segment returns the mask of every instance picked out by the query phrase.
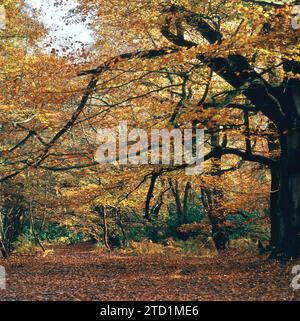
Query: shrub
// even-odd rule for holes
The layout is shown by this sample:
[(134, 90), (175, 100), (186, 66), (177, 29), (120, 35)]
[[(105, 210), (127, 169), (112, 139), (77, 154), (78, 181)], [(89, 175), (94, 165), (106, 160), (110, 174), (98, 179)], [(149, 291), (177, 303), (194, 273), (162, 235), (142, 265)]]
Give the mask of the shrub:
[(26, 235), (22, 234), (24, 235), (20, 235), (17, 239), (13, 244), (14, 250), (13, 252), (15, 253), (22, 254), (29, 254), (36, 255), (40, 252), (43, 252), (41, 248), (35, 245), (31, 239)]
[(146, 240), (146, 239), (140, 242), (131, 241), (126, 249), (121, 250), (122, 253), (139, 254), (160, 254), (164, 253), (165, 247), (164, 245), (157, 243), (152, 242), (151, 240)]

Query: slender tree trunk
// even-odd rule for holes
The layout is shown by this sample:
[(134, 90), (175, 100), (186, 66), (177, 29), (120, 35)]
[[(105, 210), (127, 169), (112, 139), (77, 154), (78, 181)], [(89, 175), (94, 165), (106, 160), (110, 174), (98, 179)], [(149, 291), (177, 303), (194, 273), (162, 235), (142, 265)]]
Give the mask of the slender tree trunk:
[(1, 211), (0, 214), (0, 250), (3, 257), (7, 258), (9, 255), (6, 249), (6, 247), (4, 243), (4, 228), (2, 216)]
[(175, 184), (170, 180), (169, 179), (169, 183), (172, 194), (175, 200), (177, 212), (178, 218), (178, 222), (179, 220), (180, 224), (183, 224), (183, 217), (184, 215), (182, 206), (180, 196), (178, 185), (178, 183), (176, 180)]
[(159, 197), (159, 199), (156, 204), (152, 209), (151, 212), (152, 210), (152, 216), (156, 219), (158, 218), (161, 208), (164, 203), (163, 198), (163, 193), (161, 193)]
[(44, 253), (46, 250), (39, 238), (39, 234), (36, 232), (34, 224), (34, 220), (32, 207), (32, 203), (31, 200), (29, 204), (29, 208), (30, 226), (31, 233), (33, 236), (35, 241), (35, 245), (39, 245)]
[(124, 226), (122, 222), (122, 216), (121, 211), (118, 207), (116, 210), (116, 211), (118, 226), (120, 227), (123, 238), (123, 245), (126, 246), (128, 242), (126, 232)]
[[(209, 220), (211, 224), (212, 232), (212, 236), (216, 249), (219, 251), (225, 250), (229, 240), (229, 236), (225, 226), (226, 220), (224, 213), (224, 207), (222, 203), (224, 198), (224, 192), (219, 188), (206, 189), (201, 190), (203, 204), (208, 216)], [(212, 158), (213, 171), (212, 175), (221, 178), (222, 174), (221, 167), (221, 158)], [(220, 137), (218, 132), (216, 132), (211, 134), (211, 145), (214, 147), (219, 146), (220, 142)], [(223, 138), (222, 146), (223, 145), (227, 144), (227, 137), (225, 134), (226, 142)]]
[(214, 242), (216, 249), (219, 251), (225, 250), (228, 242), (229, 241), (229, 237), (225, 227), (226, 220), (225, 217), (221, 211), (216, 210), (216, 204), (214, 203), (218, 194), (216, 191), (212, 191), (209, 189), (201, 188), (201, 197), (203, 205), (208, 217), (209, 221), (211, 225), (211, 230), (212, 238)]
[(9, 256), (9, 254), (6, 249), (5, 244), (4, 245), (1, 235), (0, 238), (0, 242), (1, 250), (0, 248), (1, 253), (4, 258), (8, 258)]
[(186, 224), (187, 224), (188, 220), (188, 207), (189, 193), (191, 189), (191, 183), (189, 182), (188, 181), (185, 187), (184, 195), (183, 206), (183, 223)]
[(144, 216), (146, 220), (151, 221), (150, 212), (150, 207), (151, 199), (153, 198), (153, 194), (155, 186), (156, 181), (159, 176), (159, 174), (157, 173), (153, 173), (151, 177), (150, 184), (147, 195), (145, 205)]
[(102, 210), (101, 213), (102, 211), (103, 224), (104, 240), (105, 247), (110, 250), (110, 247), (108, 241), (108, 231), (107, 218), (106, 207), (104, 206), (102, 206)]
[(94, 209), (95, 212), (99, 215), (102, 220), (102, 225), (100, 222), (99, 224), (103, 230), (103, 239), (105, 247), (110, 250), (110, 248), (108, 240), (108, 231), (107, 218), (106, 207), (104, 206), (96, 206)]

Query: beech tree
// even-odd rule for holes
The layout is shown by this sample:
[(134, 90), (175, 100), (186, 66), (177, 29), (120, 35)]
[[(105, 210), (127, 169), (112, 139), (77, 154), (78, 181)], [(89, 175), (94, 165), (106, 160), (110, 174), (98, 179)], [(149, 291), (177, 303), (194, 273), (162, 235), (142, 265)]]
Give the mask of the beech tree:
[[(189, 59), (193, 64), (197, 59), (199, 64), (207, 67), (229, 85), (224, 101), (213, 99), (208, 87), (203, 100), (198, 104), (198, 108), (235, 109), (243, 110), (244, 114), (259, 113), (265, 116), (266, 123), (271, 122), (274, 126), (274, 130), (271, 134), (274, 141), (278, 140), (281, 152), (279, 157), (270, 157), (256, 153), (253, 149), (252, 136), (246, 136), (245, 147), (241, 149), (217, 145), (206, 155), (206, 159), (222, 157), (230, 154), (238, 156), (247, 161), (260, 163), (270, 169), (272, 174), (272, 185), (270, 211), (272, 229), (270, 246), (274, 257), (296, 257), (300, 252), (299, 234), (300, 230), (299, 185), (300, 175), (299, 160), (300, 156), (299, 141), (300, 135), (298, 126), (300, 109), (299, 82), (300, 65), (299, 60), (299, 34), (291, 25), (291, 11), (292, 7), (279, 2), (259, 1), (232, 1), (228, 3), (221, 1), (204, 1), (200, 2), (178, 1), (164, 2), (150, 1), (147, 5), (139, 4), (125, 4), (120, 13), (113, 19), (105, 20), (108, 15), (106, 9), (102, 9), (103, 1), (94, 2), (90, 7), (88, 2), (82, 1), (82, 12), (96, 11), (97, 15), (124, 34), (122, 41), (132, 39), (134, 34), (141, 47), (148, 47), (151, 40), (156, 46), (165, 45), (162, 49), (143, 50), (117, 56), (95, 69), (87, 71), (81, 74), (94, 74), (94, 81), (106, 70), (125, 60), (137, 59), (154, 61), (166, 56), (181, 64)], [(104, 8), (111, 10), (120, 4), (113, 1)], [(128, 21), (136, 23), (130, 29), (127, 25)], [(184, 104), (178, 104), (176, 110), (184, 109)], [(249, 120), (245, 118), (244, 127)], [(157, 66), (157, 62), (153, 62), (153, 67)], [(141, 37), (147, 33), (149, 37)], [(195, 121), (201, 122), (201, 118)], [(151, 11), (152, 15), (147, 15)]]
[[(202, 200), (211, 218), (213, 234), (221, 235), (220, 248), (224, 247), (228, 239), (225, 229), (226, 213), (231, 211), (225, 192), (224, 173), (251, 168), (253, 173), (258, 169), (252, 164), (259, 164), (271, 172), (270, 207), (271, 233), (270, 247), (273, 257), (297, 257), (300, 251), (299, 238), (300, 220), (298, 187), (299, 173), (299, 33), (291, 25), (293, 4), (288, 5), (266, 1), (190, 1), (186, 0), (168, 1), (127, 2), (98, 0), (92, 1), (81, 0), (77, 9), (71, 13), (85, 21), (90, 18), (88, 25), (94, 32), (96, 38), (92, 58), (79, 65), (75, 61), (36, 51), (32, 55), (22, 52), (27, 66), (15, 80), (20, 90), (11, 95), (11, 86), (6, 87), (4, 106), (17, 106), (6, 115), (4, 137), (7, 143), (0, 152), (4, 165), (1, 169), (0, 183), (20, 178), (24, 174), (32, 171), (38, 175), (45, 170), (58, 173), (58, 193), (65, 193), (70, 199), (67, 207), (89, 213), (94, 206), (107, 206), (118, 210), (133, 208), (149, 220), (160, 212), (166, 195), (169, 202), (173, 197), (185, 223), (187, 197), (184, 206), (179, 202), (180, 188), (176, 188), (177, 175), (185, 187), (189, 183), (202, 194)], [(117, 126), (120, 120), (127, 121), (129, 127), (144, 128), (149, 131), (153, 128), (206, 129), (205, 170), (203, 177), (185, 178), (183, 172), (187, 165), (173, 166), (143, 166), (119, 167), (98, 165), (93, 154), (97, 146), (95, 139), (97, 126), (108, 127)], [(17, 117), (21, 109), (23, 105), (27, 117)], [(232, 180), (231, 190), (237, 188), (236, 181)], [(212, 182), (204, 187), (205, 178)], [(33, 31), (43, 33), (38, 26)], [(80, 68), (77, 78), (73, 77)], [(71, 176), (72, 182), (65, 183)], [(243, 183), (249, 185), (249, 179)]]

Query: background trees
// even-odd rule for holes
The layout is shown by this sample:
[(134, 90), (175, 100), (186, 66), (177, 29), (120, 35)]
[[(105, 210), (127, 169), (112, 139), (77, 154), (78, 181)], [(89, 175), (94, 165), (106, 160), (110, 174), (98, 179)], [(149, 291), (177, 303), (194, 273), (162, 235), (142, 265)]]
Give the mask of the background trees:
[[(218, 249), (225, 249), (235, 227), (229, 218), (234, 214), (236, 222), (253, 218), (254, 211), (263, 229), (268, 232), (265, 222), (271, 221), (270, 248), (274, 257), (293, 257), (299, 254), (299, 208), (298, 204), (299, 148), (298, 120), (299, 116), (299, 34), (291, 26), (291, 6), (255, 1), (148, 1), (144, 2), (96, 1), (82, 1), (72, 15), (80, 19), (87, 19), (95, 38), (92, 59), (79, 63), (37, 50), (24, 55), (29, 64), (18, 85), (22, 90), (11, 98), (9, 91), (4, 95), (10, 106), (3, 123), (3, 140), (1, 182), (26, 179), (21, 177), (30, 172), (36, 177), (47, 170), (53, 173), (52, 197), (60, 197), (57, 222), (70, 225), (97, 237), (97, 215), (91, 210), (101, 205), (107, 208), (108, 236), (110, 232), (109, 225), (126, 240), (126, 229), (138, 224), (140, 228), (152, 226), (155, 236), (174, 215), (178, 217), (176, 224), (177, 237), (182, 237), (182, 231), (206, 230), (200, 223), (203, 213), (210, 219), (206, 223)], [(97, 164), (94, 159), (97, 128), (116, 127), (120, 121), (127, 121), (129, 128), (142, 128), (149, 131), (153, 128), (200, 128), (206, 130), (205, 171), (201, 176), (185, 177), (184, 166), (105, 166)], [(11, 107), (15, 101), (17, 113), (21, 111), (26, 114), (19, 121)], [(195, 207), (198, 211), (196, 217), (188, 212)], [(41, 30), (37, 25), (33, 31)], [(81, 77), (74, 77), (77, 71)]]

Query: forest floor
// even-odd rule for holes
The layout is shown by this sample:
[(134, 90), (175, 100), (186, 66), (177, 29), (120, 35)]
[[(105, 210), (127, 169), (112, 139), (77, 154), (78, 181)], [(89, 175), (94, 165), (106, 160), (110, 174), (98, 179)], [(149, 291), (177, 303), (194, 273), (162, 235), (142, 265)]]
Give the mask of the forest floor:
[(292, 264), (285, 265), (267, 260), (265, 256), (254, 256), (228, 251), (216, 257), (208, 258), (185, 256), (177, 254), (168, 255), (156, 254), (120, 254), (116, 253), (100, 254), (87, 247), (73, 246), (57, 247), (52, 254), (45, 257), (37, 257), (22, 255), (14, 255), (6, 260), (0, 258), (0, 264), (6, 268), (7, 280), (7, 290), (0, 290), (0, 300), (129, 300), (256, 300), (295, 300), (295, 293), (298, 297), (300, 293), (292, 291), (290, 284), (293, 276), (291, 272)]

